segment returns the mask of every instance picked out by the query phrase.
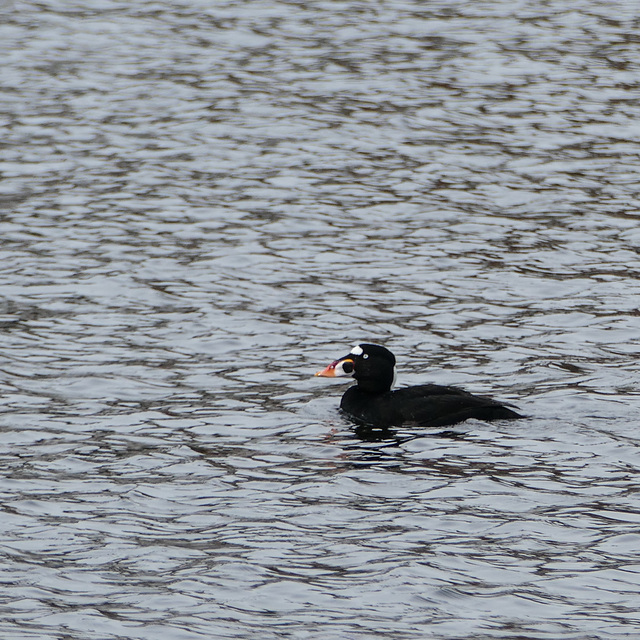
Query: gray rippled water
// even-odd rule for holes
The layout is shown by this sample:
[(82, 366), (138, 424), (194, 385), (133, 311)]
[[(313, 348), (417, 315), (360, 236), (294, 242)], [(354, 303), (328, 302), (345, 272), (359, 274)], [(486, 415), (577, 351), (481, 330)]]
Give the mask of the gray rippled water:
[[(640, 126), (637, 5), (629, 0), (559, 2), (281, 1), (14, 1), (0, 7), (0, 119), (3, 129), (0, 158), (0, 508), (0, 634), (3, 639), (54, 640), (244, 638), (519, 638), (637, 638), (640, 633), (638, 358)], [(515, 403), (529, 417), (512, 423), (470, 421), (450, 430), (405, 430), (380, 441), (363, 441), (337, 409), (344, 386), (311, 376), (357, 340), (383, 342), (399, 357), (401, 385), (430, 381), (461, 386)]]

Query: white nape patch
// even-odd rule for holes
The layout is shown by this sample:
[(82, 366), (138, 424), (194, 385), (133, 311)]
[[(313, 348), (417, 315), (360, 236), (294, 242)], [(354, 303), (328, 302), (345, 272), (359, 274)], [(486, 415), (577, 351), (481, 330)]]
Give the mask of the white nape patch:
[(395, 365), (394, 364), (393, 373), (393, 379), (392, 381), (391, 388), (395, 387), (397, 378), (397, 369)]
[(363, 354), (363, 350), (359, 345), (355, 345), (357, 346), (354, 346), (350, 352), (350, 353), (354, 355), (359, 356)]

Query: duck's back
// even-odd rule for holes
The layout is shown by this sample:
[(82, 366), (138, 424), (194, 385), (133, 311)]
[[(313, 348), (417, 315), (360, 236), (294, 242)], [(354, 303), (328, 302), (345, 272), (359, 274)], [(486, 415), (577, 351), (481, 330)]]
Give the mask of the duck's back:
[(377, 395), (365, 393), (354, 386), (347, 390), (341, 401), (341, 408), (352, 417), (362, 423), (382, 428), (406, 424), (434, 427), (450, 425), (472, 418), (484, 420), (511, 419), (523, 417), (497, 400), (482, 396), (476, 396), (456, 387), (427, 384), (403, 388)]

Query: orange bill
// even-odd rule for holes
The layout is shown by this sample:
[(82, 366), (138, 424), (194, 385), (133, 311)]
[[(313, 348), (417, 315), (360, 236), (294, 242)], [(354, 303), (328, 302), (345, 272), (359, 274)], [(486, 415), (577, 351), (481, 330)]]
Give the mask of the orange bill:
[[(348, 361), (353, 363), (353, 361), (349, 359), (342, 358), (333, 362), (326, 367), (322, 370), (318, 371), (314, 376), (321, 377), (336, 377), (336, 367), (339, 363)], [(343, 376), (345, 375), (342, 371), (338, 376)]]

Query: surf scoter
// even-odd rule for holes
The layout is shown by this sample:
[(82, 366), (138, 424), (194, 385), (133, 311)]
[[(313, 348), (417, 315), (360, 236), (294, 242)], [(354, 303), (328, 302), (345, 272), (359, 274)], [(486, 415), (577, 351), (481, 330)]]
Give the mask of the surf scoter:
[(391, 390), (395, 380), (396, 360), (393, 354), (383, 346), (372, 344), (359, 344), (352, 349), (349, 354), (333, 362), (314, 375), (324, 377), (352, 376), (357, 382), (345, 392), (339, 407), (358, 423), (381, 429), (403, 425), (437, 427), (450, 425), (472, 418), (484, 420), (513, 419), (524, 417), (493, 398), (473, 395), (456, 387), (428, 384)]

